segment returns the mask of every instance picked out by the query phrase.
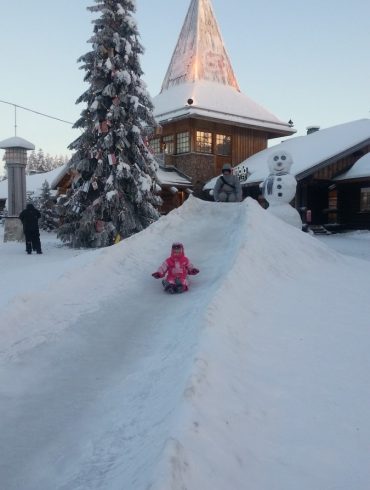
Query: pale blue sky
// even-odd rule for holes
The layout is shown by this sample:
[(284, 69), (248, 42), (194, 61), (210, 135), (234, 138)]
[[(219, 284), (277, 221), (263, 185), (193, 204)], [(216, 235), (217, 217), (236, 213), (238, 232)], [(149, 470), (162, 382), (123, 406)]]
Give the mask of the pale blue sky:
[[(313, 0), (305, 2), (294, 0), (267, 0), (263, 2), (244, 0), (211, 0), (241, 91), (285, 121), (292, 119), (299, 135), (304, 134), (306, 126), (316, 124), (323, 128), (356, 119), (370, 117), (370, 4), (369, 0)], [(90, 50), (90, 45), (86, 42), (92, 33), (91, 16), (86, 7), (94, 4), (93, 0), (0, 0), (0, 39), (2, 66), (0, 77), (0, 99), (22, 105), (75, 123), (83, 106), (75, 106), (75, 100), (85, 89), (83, 81), (84, 73), (76, 62), (78, 57)], [(145, 54), (142, 60), (145, 80), (152, 97), (158, 93), (191, 0), (137, 0), (137, 19)], [(80, 133), (63, 124), (18, 109), (18, 135), (27, 139), (51, 154), (66, 154), (68, 146)], [(0, 140), (14, 135), (14, 109), (0, 103)]]

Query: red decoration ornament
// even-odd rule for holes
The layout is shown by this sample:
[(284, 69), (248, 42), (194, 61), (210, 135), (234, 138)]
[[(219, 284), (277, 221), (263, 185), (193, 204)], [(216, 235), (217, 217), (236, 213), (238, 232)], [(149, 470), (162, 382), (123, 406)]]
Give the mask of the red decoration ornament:
[(116, 165), (117, 163), (117, 162), (115, 154), (110, 154), (109, 153), (108, 158), (109, 165)]

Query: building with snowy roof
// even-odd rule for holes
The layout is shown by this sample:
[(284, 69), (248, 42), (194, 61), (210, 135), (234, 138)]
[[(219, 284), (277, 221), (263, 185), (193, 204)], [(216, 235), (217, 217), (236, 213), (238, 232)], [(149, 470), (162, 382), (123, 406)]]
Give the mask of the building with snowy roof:
[[(250, 157), (237, 166), (235, 171), (248, 177), (242, 181), (245, 194), (260, 200), (261, 196), (260, 184), (265, 180), (269, 173), (267, 162), (270, 155), (282, 148), (292, 156), (294, 162), (290, 171), (298, 181), (295, 203), (295, 207), (302, 211), (309, 210), (312, 225), (324, 225), (329, 228), (362, 229), (370, 229), (370, 119), (362, 119), (311, 132), (304, 136), (290, 138), (283, 142), (262, 151)], [(213, 188), (216, 179), (212, 179), (205, 185), (204, 190), (210, 192)]]
[(173, 166), (190, 176), (196, 188), (201, 188), (206, 181), (218, 174), (224, 163), (238, 164), (250, 156), (266, 148), (269, 139), (292, 135), (295, 131), (290, 123), (284, 122), (241, 92), (229, 58), (226, 51), (210, 0), (191, 0), (183, 26), (159, 94), (153, 100), (155, 109), (154, 114), (161, 129), (160, 133), (151, 136), (151, 146), (155, 154), (164, 154), (165, 163)]

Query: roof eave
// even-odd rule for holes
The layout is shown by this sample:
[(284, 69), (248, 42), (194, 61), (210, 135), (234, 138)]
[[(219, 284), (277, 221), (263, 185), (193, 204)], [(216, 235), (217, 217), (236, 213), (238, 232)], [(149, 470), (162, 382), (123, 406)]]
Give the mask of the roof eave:
[(301, 180), (307, 177), (313, 173), (335, 162), (336, 161), (341, 159), (361, 149), (365, 146), (370, 144), (370, 138), (366, 139), (361, 142), (331, 157), (320, 162), (314, 166), (300, 173), (296, 174), (296, 179)]
[(354, 183), (359, 183), (365, 181), (370, 181), (370, 175), (366, 176), (354, 177), (351, 177), (339, 180), (333, 179), (337, 185), (341, 184)]
[[(247, 121), (235, 121), (231, 119), (222, 119), (222, 113), (218, 114), (211, 110), (207, 110), (210, 113), (206, 115), (195, 111), (190, 111), (174, 115), (184, 109), (178, 109), (165, 113), (154, 115), (160, 125), (162, 125), (176, 121), (190, 118), (199, 119), (221, 123), (226, 125), (247, 128), (266, 132), (269, 134), (269, 138), (274, 138), (290, 136), (297, 132), (295, 129), (287, 127), (283, 122), (280, 127), (273, 127), (276, 126), (280, 126), (279, 123), (265, 121), (265, 120), (252, 119), (243, 118)], [(242, 119), (244, 116), (229, 114), (224, 114), (227, 116)], [(201, 109), (205, 111), (206, 109)], [(262, 124), (257, 124), (259, 122)]]

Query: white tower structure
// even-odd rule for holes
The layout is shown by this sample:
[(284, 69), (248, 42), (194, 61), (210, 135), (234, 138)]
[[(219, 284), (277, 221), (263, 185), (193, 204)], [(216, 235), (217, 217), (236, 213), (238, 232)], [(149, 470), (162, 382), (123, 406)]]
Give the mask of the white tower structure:
[(18, 217), (20, 213), (26, 206), (26, 178), (25, 171), (27, 163), (27, 151), (36, 149), (33, 144), (22, 138), (15, 136), (0, 142), (0, 149), (5, 149), (5, 154), (4, 158), (7, 171), (8, 181), (8, 197), (7, 202), (8, 216), (5, 222), (4, 241), (14, 241), (21, 240), (23, 235), (22, 225)]

